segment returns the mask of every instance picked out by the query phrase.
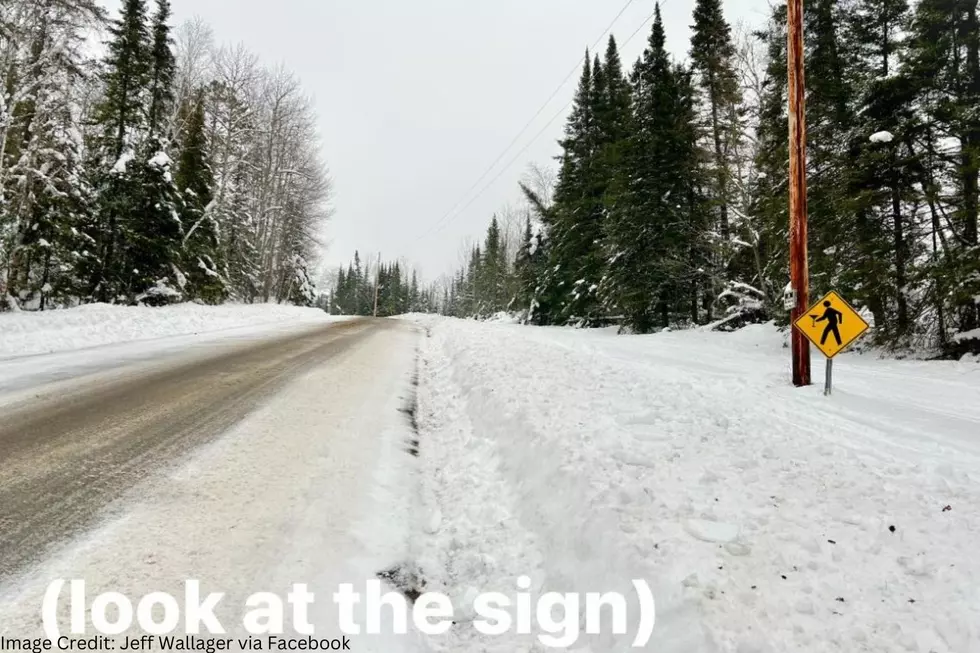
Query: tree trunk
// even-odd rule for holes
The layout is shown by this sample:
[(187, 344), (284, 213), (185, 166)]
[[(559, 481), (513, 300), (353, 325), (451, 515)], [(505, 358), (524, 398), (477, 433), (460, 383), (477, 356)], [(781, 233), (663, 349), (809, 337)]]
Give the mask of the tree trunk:
[[(980, 169), (980, 121), (973, 111), (970, 116), (962, 143), (961, 173), (963, 189), (963, 239), (968, 250), (966, 255), (970, 260), (977, 258), (978, 232), (978, 201), (980, 194), (978, 187), (978, 177)], [(969, 2), (967, 35), (966, 72), (968, 89), (967, 98), (974, 104), (980, 97), (980, 26), (977, 19), (977, 5)], [(962, 331), (970, 331), (980, 327), (980, 307), (970, 291), (962, 303)], [(980, 270), (971, 269), (966, 271), (967, 275)]]
[(896, 166), (896, 157), (893, 157), (893, 178), (891, 186), (894, 249), (895, 253), (897, 314), (896, 321), (897, 335), (902, 336), (908, 335), (909, 327), (908, 303), (906, 297), (906, 290), (907, 278), (906, 269), (908, 257), (901, 206), (901, 193)]

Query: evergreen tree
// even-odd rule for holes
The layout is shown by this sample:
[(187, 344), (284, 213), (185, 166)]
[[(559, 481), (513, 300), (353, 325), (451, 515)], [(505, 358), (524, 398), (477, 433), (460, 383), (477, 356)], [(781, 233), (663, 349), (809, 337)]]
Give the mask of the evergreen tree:
[[(166, 0), (158, 0), (158, 10), (154, 18), (153, 40), (148, 53), (150, 58), (148, 88), (148, 96), (145, 100), (146, 129), (141, 142), (136, 148), (132, 169), (123, 174), (129, 176), (128, 198), (123, 198), (132, 210), (121, 218), (125, 240), (122, 244), (125, 265), (121, 277), (126, 280), (123, 292), (128, 301), (160, 303), (185, 299), (186, 274), (181, 269), (184, 228), (181, 216), (184, 207), (183, 200), (173, 180), (173, 161), (166, 151), (168, 141), (157, 133), (158, 125), (153, 122), (168, 111), (169, 103), (173, 96), (174, 62), (169, 39), (169, 6)], [(198, 264), (206, 275), (219, 276), (214, 261), (209, 269), (202, 259)], [(308, 305), (316, 298), (304, 296), (304, 303)]]
[(846, 38), (844, 8), (834, 0), (817, 0), (804, 9), (804, 24), (807, 32), (806, 55), (808, 93), (806, 110), (807, 126), (809, 256), (811, 290), (817, 296), (833, 288), (851, 297), (860, 285), (843, 273), (854, 268), (845, 257), (848, 253), (839, 243), (858, 241), (857, 224), (853, 217), (855, 210), (855, 195), (850, 188), (856, 154), (857, 126), (855, 109), (856, 91), (856, 69), (846, 64), (856, 56), (853, 42)]
[(623, 69), (615, 38), (610, 35), (603, 64), (604, 78), (604, 98), (598, 120), (601, 126), (600, 131), (605, 158), (603, 166), (611, 176), (617, 171), (620, 151), (631, 130), (631, 116), (630, 112), (631, 90)]
[(209, 303), (220, 303), (228, 297), (227, 283), (220, 272), (227, 267), (221, 264), (219, 226), (214, 216), (212, 190), (214, 186), (214, 179), (209, 162), (208, 145), (206, 135), (203, 93), (199, 92), (191, 108), (181, 110), (189, 116), (181, 121), (180, 150), (174, 181), (183, 199), (182, 222), (184, 226), (182, 266), (191, 285), (186, 289), (189, 295)]
[(547, 233), (549, 224), (554, 224), (554, 219), (551, 215), (552, 207), (546, 206), (544, 200), (526, 185), (521, 183), (521, 189), (537, 220), (536, 228), (533, 228), (529, 217), (521, 252), (525, 252), (527, 257), (526, 265), (518, 261), (518, 275), (520, 282), (522, 305), (527, 311), (525, 318), (527, 322), (541, 325), (553, 322), (554, 307), (558, 302), (553, 281), (555, 272), (549, 267), (550, 257), (548, 251)]
[(506, 291), (508, 270), (498, 222), (495, 215), (488, 229), (485, 241), (481, 266), (481, 285), (479, 292), (484, 315), (490, 315), (505, 309), (507, 302)]
[(77, 274), (79, 258), (94, 259), (97, 253), (79, 231), (91, 222), (91, 189), (87, 186), (82, 143), (74, 123), (76, 95), (83, 65), (84, 25), (101, 21), (104, 11), (88, 0), (36, 2), (24, 16), (32, 18), (31, 28), (24, 36), (24, 48), (18, 61), (16, 28), (12, 24), (1, 30), (0, 40), (6, 59), (5, 88), (0, 88), (0, 258), (7, 274), (0, 274), (0, 287), (6, 286), (7, 302), (0, 301), (0, 309), (12, 301), (15, 307), (41, 309), (69, 304), (82, 290)]
[[(901, 36), (908, 28), (908, 9), (904, 0), (862, 0), (850, 11), (852, 47), (856, 54), (853, 63), (857, 69), (857, 114), (861, 116), (866, 127), (858, 128), (853, 138), (854, 168), (849, 191), (856, 211), (856, 231), (859, 253), (846, 264), (859, 289), (855, 296), (868, 304), (874, 314), (879, 339), (899, 342), (910, 334), (912, 319), (907, 293), (910, 268), (913, 260), (912, 215), (907, 209), (910, 201), (917, 201), (912, 190), (916, 181), (914, 158), (907, 146), (916, 129), (911, 104), (911, 88), (906, 77), (896, 74), (897, 55), (901, 47)], [(869, 142), (874, 132), (891, 134), (890, 142)]]
[(133, 213), (139, 191), (138, 181), (131, 176), (128, 167), (134, 157), (141, 131), (145, 124), (144, 103), (151, 65), (149, 54), (149, 35), (146, 25), (146, 0), (125, 0), (120, 17), (112, 24), (103, 74), (104, 95), (94, 114), (95, 123), (101, 127), (96, 142), (92, 143), (93, 161), (90, 166), (98, 196), (97, 201), (98, 222), (93, 225), (94, 231), (88, 235), (98, 242), (99, 254), (96, 260), (89, 262), (84, 271), (89, 273), (91, 293), (101, 301), (115, 300), (122, 294), (133, 269), (121, 253), (125, 228), (123, 222)]
[(686, 270), (685, 262), (692, 248), (692, 208), (698, 205), (691, 179), (698, 174), (690, 111), (691, 86), (687, 74), (672, 63), (665, 49), (665, 32), (658, 7), (648, 45), (633, 72), (633, 131), (626, 147), (622, 189), (615, 207), (610, 213), (608, 233), (609, 271), (604, 292), (610, 298), (610, 309), (622, 311), (626, 325), (638, 332), (648, 332), (657, 321), (667, 327), (671, 308), (684, 294), (680, 281)]
[(516, 293), (512, 305), (525, 312), (525, 319), (533, 318), (537, 293), (538, 279), (543, 276), (545, 260), (544, 254), (539, 245), (538, 236), (532, 228), (530, 215), (525, 222), (522, 239), (518, 247), (514, 267)]
[[(980, 116), (975, 107), (980, 106), (980, 24), (976, 3), (956, 0), (920, 0), (913, 17), (907, 57), (907, 75), (924, 123), (918, 135), (917, 152), (922, 164), (922, 183), (931, 216), (933, 239), (932, 275), (937, 312), (937, 329), (939, 338), (954, 354), (966, 350), (980, 351), (980, 301), (980, 246), (978, 242), (978, 211), (980, 204)], [(954, 158), (943, 152), (940, 143), (953, 138), (960, 145)], [(956, 340), (945, 338), (947, 313), (954, 330), (964, 335)], [(943, 206), (953, 206), (949, 212)]]
[(154, 304), (175, 302), (184, 299), (182, 287), (186, 277), (180, 268), (183, 227), (180, 217), (183, 203), (172, 179), (172, 161), (166, 154), (157, 148), (158, 142), (152, 138), (138, 156), (127, 175), (125, 200), (131, 212), (121, 218), (120, 258), (127, 265), (121, 272), (121, 294), (126, 300)]
[(174, 84), (176, 72), (176, 64), (171, 44), (169, 20), (171, 15), (169, 0), (157, 0), (157, 7), (153, 20), (151, 49), (150, 54), (151, 66), (150, 70), (148, 112), (147, 119), (148, 131), (151, 136), (167, 136), (161, 133), (165, 121), (170, 115), (174, 97)]
[(336, 286), (330, 306), (330, 313), (343, 315), (347, 313), (346, 307), (347, 305), (347, 279), (342, 265), (337, 274), (337, 279)]
[(732, 154), (735, 143), (731, 142), (738, 132), (731, 127), (738, 119), (737, 113), (740, 100), (740, 93), (735, 66), (735, 51), (730, 28), (724, 17), (720, 0), (697, 0), (694, 11), (694, 20), (691, 48), (692, 69), (702, 94), (705, 107), (705, 127), (710, 141), (711, 167), (714, 182), (711, 193), (711, 200), (717, 211), (717, 222), (722, 241), (727, 243), (731, 230), (729, 205), (731, 200)]
[(408, 312), (426, 312), (426, 308), (423, 306), (424, 302), (424, 298), (421, 293), (419, 285), (418, 273), (413, 269), (409, 290), (409, 297)]
[(149, 50), (149, 34), (146, 24), (147, 9), (145, 0), (124, 0), (121, 16), (110, 26), (109, 31), (112, 37), (108, 44), (108, 53), (104, 62), (103, 84), (105, 89), (103, 98), (95, 113), (96, 122), (102, 127), (100, 140), (96, 145), (96, 152), (111, 166), (119, 160), (127, 149), (132, 149), (133, 139), (144, 124), (145, 97), (151, 70), (151, 60)]
[(543, 282), (546, 288), (543, 293), (550, 297), (548, 322), (594, 324), (601, 318), (597, 292), (604, 265), (601, 250), (606, 179), (600, 161), (598, 124), (595, 111), (597, 99), (601, 97), (605, 79), (600, 66), (598, 84), (593, 75), (593, 66), (587, 53), (584, 67), (562, 143), (563, 152), (553, 206), (547, 215), (550, 265), (549, 275)]

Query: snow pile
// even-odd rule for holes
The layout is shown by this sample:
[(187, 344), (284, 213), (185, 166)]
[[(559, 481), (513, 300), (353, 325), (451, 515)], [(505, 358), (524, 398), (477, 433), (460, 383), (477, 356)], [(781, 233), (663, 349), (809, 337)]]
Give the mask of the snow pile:
[[(531, 576), (533, 591), (628, 592), (629, 579), (646, 578), (658, 599), (657, 626), (648, 650), (664, 652), (899, 651), (980, 651), (980, 559), (974, 554), (980, 531), (975, 506), (980, 505), (980, 379), (974, 364), (884, 361), (852, 354), (837, 358), (835, 395), (824, 398), (820, 388), (794, 389), (789, 384), (784, 336), (765, 324), (727, 334), (693, 331), (643, 336), (418, 318), (431, 334), (423, 340), (419, 413), (425, 515), (439, 515), (437, 528), (419, 529), (420, 561), (431, 588), (464, 597), (474, 589), (514, 594), (518, 575)], [(438, 650), (535, 651), (527, 635), (482, 639), (464, 626), (435, 642)], [(626, 650), (630, 638), (582, 635), (582, 651)], [(815, 357), (814, 375), (821, 376), (822, 366)]]
[(58, 311), (5, 313), (0, 315), (0, 358), (33, 355), (172, 336), (196, 334), (249, 326), (325, 322), (331, 319), (321, 309), (269, 304), (206, 306), (187, 303), (157, 308), (94, 304)]

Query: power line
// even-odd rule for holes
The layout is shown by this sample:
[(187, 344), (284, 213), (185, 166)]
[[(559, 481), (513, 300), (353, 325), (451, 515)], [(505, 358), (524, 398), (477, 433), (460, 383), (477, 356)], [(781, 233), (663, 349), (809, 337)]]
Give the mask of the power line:
[[(517, 154), (474, 196), (457, 212), (449, 220), (447, 224), (463, 213), (474, 203), (519, 160), (524, 153), (548, 130), (555, 121), (565, 113), (575, 98), (567, 102)], [(624, 48), (657, 14), (654, 10), (623, 43), (620, 47)], [(420, 239), (435, 231), (455, 209), (459, 202), (452, 209), (420, 237)], [(492, 169), (493, 165), (460, 200), (466, 197)], [(497, 161), (510, 149), (510, 145)]]
[[(486, 178), (527, 131), (531, 126), (579, 69), (580, 63), (576, 63), (567, 75), (535, 113), (525, 124), (515, 137), (474, 183), (432, 227), (419, 238), (424, 237), (433, 231), (454, 212), (461, 202)], [(619, 19), (636, 0), (628, 0), (607, 27), (596, 40), (591, 50), (596, 50), (604, 37), (608, 34)]]
[[(637, 28), (624, 42), (622, 47), (624, 47), (643, 29), (644, 29), (655, 16), (656, 14), (656, 10), (650, 14), (644, 22), (637, 27)], [(662, 8), (668, 0), (664, 0), (663, 2), (658, 3), (658, 8)]]

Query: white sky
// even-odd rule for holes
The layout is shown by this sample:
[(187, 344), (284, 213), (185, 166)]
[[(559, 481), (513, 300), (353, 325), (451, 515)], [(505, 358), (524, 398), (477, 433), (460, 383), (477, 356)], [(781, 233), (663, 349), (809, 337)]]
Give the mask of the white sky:
[[(242, 42), (268, 65), (282, 63), (295, 72), (316, 101), (324, 154), (334, 182), (334, 215), (329, 230), (330, 245), (325, 260), (336, 265), (349, 260), (357, 248), (363, 257), (404, 258), (418, 267), (429, 280), (458, 266), (462, 244), (481, 237), (493, 213), (509, 202), (519, 204), (518, 181), (530, 162), (552, 165), (564, 121), (564, 114), (473, 204), (428, 235), (421, 238), (454, 204), (510, 142), (627, 2), (620, 0), (172, 0), (175, 23), (198, 15), (212, 26), (217, 42)], [(687, 56), (693, 0), (666, 0), (662, 7), (670, 50), (677, 56)], [(576, 73), (477, 192), (537, 134), (572, 96), (578, 77)], [(768, 12), (768, 0), (727, 0), (724, 7), (729, 22), (760, 26)], [(611, 30), (621, 44), (653, 13), (654, 0), (634, 0)], [(621, 50), (627, 69), (641, 51), (649, 33), (649, 24)]]

